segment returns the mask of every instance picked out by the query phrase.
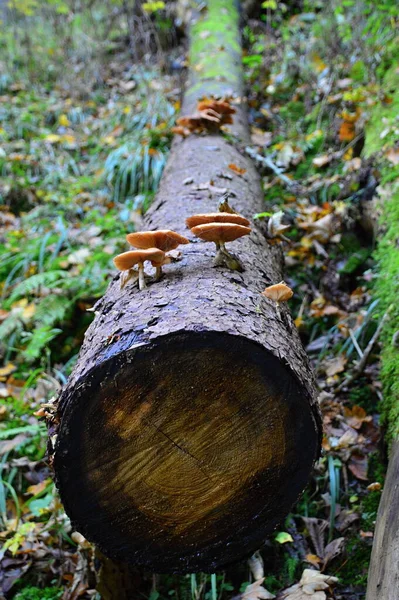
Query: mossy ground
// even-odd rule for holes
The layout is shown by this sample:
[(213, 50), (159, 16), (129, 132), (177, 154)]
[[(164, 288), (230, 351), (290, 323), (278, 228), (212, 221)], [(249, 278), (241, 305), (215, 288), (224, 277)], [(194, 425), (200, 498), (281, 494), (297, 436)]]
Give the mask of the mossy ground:
[[(382, 347), (381, 358), (381, 378), (383, 389), (383, 398), (381, 410), (382, 423), (386, 430), (386, 440), (389, 444), (399, 437), (399, 340), (396, 335), (399, 329), (399, 306), (398, 302), (399, 290), (399, 167), (387, 158), (397, 139), (399, 107), (399, 98), (397, 93), (392, 95), (393, 102), (386, 104), (382, 101), (375, 109), (366, 131), (366, 141), (365, 152), (368, 156), (378, 152), (381, 183), (378, 205), (379, 218), (377, 238), (377, 248), (374, 254), (378, 266), (374, 283), (374, 294), (379, 300), (380, 319), (389, 309), (389, 318), (383, 330), (381, 338)], [(384, 78), (384, 89), (389, 93), (397, 91), (399, 84), (399, 74), (396, 66), (388, 70)]]

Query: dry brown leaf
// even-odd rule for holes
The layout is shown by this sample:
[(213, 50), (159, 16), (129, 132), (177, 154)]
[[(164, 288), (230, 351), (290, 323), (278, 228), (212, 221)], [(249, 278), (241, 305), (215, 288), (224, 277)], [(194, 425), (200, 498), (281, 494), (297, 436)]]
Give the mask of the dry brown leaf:
[(44, 491), (46, 487), (50, 484), (52, 480), (48, 478), (37, 484), (29, 486), (27, 489), (27, 494), (34, 495), (36, 495)]
[(344, 415), (348, 424), (349, 425), (356, 430), (360, 429), (363, 423), (372, 421), (372, 417), (367, 415), (366, 411), (361, 407), (355, 404), (352, 408), (344, 407)]
[(267, 591), (262, 585), (264, 578), (261, 579), (256, 581), (252, 584), (248, 585), (244, 592), (241, 596), (241, 600), (273, 600), (276, 596)]
[(337, 583), (338, 578), (320, 573), (321, 572), (311, 569), (304, 569), (300, 582), (282, 592), (280, 596), (281, 600), (326, 600), (327, 596), (324, 590), (327, 590)]
[(22, 433), (12, 439), (8, 440), (0, 441), (0, 456), (1, 456), (11, 451), (24, 442), (28, 439), (26, 435)]
[(349, 121), (343, 121), (340, 127), (339, 132), (339, 140), (342, 141), (351, 141), (355, 138), (356, 132), (354, 123)]
[(324, 554), (323, 566), (322, 571), (326, 568), (327, 564), (342, 553), (344, 549), (345, 541), (345, 537), (341, 537), (336, 539), (331, 542), (325, 547)]
[(368, 480), (367, 474), (368, 468), (368, 458), (364, 455), (359, 452), (354, 452), (351, 456), (348, 466), (349, 469), (356, 478), (364, 481)]
[(241, 168), (234, 164), (235, 163), (230, 163), (228, 166), (228, 168), (234, 172), (239, 175), (243, 175), (246, 171), (246, 169), (245, 168)]
[(327, 155), (323, 155), (321, 156), (316, 157), (312, 160), (312, 164), (316, 167), (319, 168), (324, 166), (330, 163), (332, 159), (332, 156)]
[(398, 165), (399, 163), (399, 148), (397, 147), (391, 147), (385, 155), (386, 158), (394, 165)]
[(310, 564), (311, 564), (318, 569), (319, 569), (319, 565), (323, 562), (321, 558), (314, 554), (310, 554), (312, 553), (305, 555), (305, 560)]
[(7, 363), (5, 366), (0, 368), (0, 381), (6, 381), (6, 378), (17, 369), (17, 367), (11, 363)]
[(329, 360), (325, 362), (325, 372), (328, 377), (332, 377), (335, 375), (344, 371), (347, 362), (347, 358), (343, 355), (339, 355), (339, 356)]

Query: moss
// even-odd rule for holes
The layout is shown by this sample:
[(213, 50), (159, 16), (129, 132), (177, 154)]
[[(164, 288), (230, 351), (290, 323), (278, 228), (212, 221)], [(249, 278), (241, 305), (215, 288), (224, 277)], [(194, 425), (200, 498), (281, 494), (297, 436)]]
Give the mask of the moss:
[[(399, 307), (398, 302), (399, 282), (399, 184), (395, 176), (399, 169), (384, 159), (380, 168), (382, 189), (380, 193), (379, 206), (380, 213), (378, 247), (374, 254), (377, 264), (374, 285), (374, 294), (379, 300), (379, 319), (389, 308), (389, 317), (383, 330), (381, 338), (382, 349), (381, 356), (381, 378), (383, 389), (383, 398), (381, 410), (382, 423), (386, 430), (386, 439), (389, 445), (399, 437), (399, 372), (398, 347), (394, 337), (399, 328)], [(395, 142), (394, 125), (399, 109), (399, 97), (393, 95), (399, 84), (399, 75), (395, 65), (385, 75), (383, 83), (384, 92), (392, 97), (392, 103), (375, 107), (366, 132), (365, 155), (369, 156), (375, 152), (388, 149)]]
[(304, 117), (305, 115), (305, 107), (303, 102), (297, 101), (290, 101), (284, 106), (282, 106), (279, 113), (280, 117), (290, 119), (296, 121)]
[(380, 318), (390, 308), (390, 315), (381, 337), (382, 348), (381, 359), (381, 379), (383, 388), (382, 423), (387, 428), (387, 439), (389, 443), (399, 437), (399, 370), (398, 349), (394, 337), (399, 327), (399, 307), (398, 303), (399, 283), (399, 182), (384, 189), (389, 192), (389, 198), (380, 201), (382, 214), (380, 221), (381, 228), (384, 232), (380, 239), (375, 255), (377, 262), (377, 275), (374, 285), (374, 293), (380, 302), (379, 306)]
[(382, 101), (374, 110), (366, 129), (366, 135), (365, 156), (367, 157), (377, 152), (386, 147), (387, 148), (395, 143), (397, 136), (394, 125), (397, 121), (397, 116), (399, 113), (399, 95), (396, 93), (399, 86), (399, 74), (396, 64), (389, 69), (385, 75), (383, 83), (383, 90), (386, 95), (385, 101)]
[[(376, 402), (376, 394), (365, 378), (358, 379), (358, 385), (351, 390), (348, 397), (351, 405), (355, 405), (360, 406), (369, 414), (375, 412)], [(374, 478), (373, 481), (377, 481)]]
[(207, 8), (191, 28), (191, 39), (189, 57), (189, 61), (193, 76), (187, 94), (200, 96), (205, 82), (212, 80), (213, 86), (212, 91), (214, 95), (228, 93), (226, 91), (241, 92), (241, 48), (239, 38), (239, 17), (237, 7), (229, 0), (209, 0)]
[(349, 256), (349, 257), (342, 268), (338, 269), (339, 274), (351, 274), (355, 273), (358, 269), (362, 267), (362, 266), (370, 256), (370, 251), (366, 248), (361, 248), (355, 253)]
[(371, 551), (371, 546), (368, 542), (358, 538), (359, 537), (354, 537), (348, 540), (346, 547), (346, 553), (348, 558), (341, 568), (339, 570), (339, 577), (341, 585), (360, 586), (364, 589), (367, 584), (367, 579), (369, 563)]
[(20, 592), (15, 596), (15, 600), (54, 600), (58, 599), (62, 595), (62, 591), (58, 588), (49, 588), (41, 589), (37, 587), (26, 587)]

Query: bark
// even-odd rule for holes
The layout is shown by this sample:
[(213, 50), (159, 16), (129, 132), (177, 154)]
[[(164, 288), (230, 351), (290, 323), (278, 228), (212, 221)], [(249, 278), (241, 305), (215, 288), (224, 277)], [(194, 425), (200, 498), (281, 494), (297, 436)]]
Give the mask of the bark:
[[(320, 449), (320, 418), (310, 368), (288, 309), (261, 296), (263, 288), (282, 280), (282, 254), (279, 246), (269, 246), (252, 216), (264, 208), (259, 177), (249, 158), (242, 151), (249, 137), (243, 97), (237, 11), (231, 0), (212, 0), (192, 29), (190, 61), (191, 76), (182, 111), (189, 115), (202, 95), (234, 93), (241, 98), (230, 134), (194, 135), (174, 142), (156, 199), (145, 217), (145, 229), (170, 228), (190, 237), (192, 244), (183, 247), (182, 261), (165, 267), (165, 277), (142, 291), (129, 284), (121, 291), (117, 274), (95, 309), (97, 315), (87, 332), (77, 365), (59, 400), (58, 411), (60, 422), (54, 457), (57, 484), (66, 509), (75, 527), (111, 558), (146, 567), (156, 572), (211, 572), (254, 551), (285, 516), (302, 491)], [(217, 211), (222, 187), (230, 191), (234, 208), (252, 221), (252, 234), (230, 245), (246, 269), (241, 273), (213, 265), (214, 245), (201, 242), (185, 230), (185, 218), (195, 213)], [(229, 163), (246, 170), (242, 176), (230, 170)]]
[(367, 593), (366, 600), (397, 600), (399, 595), (399, 517), (399, 440), (393, 444), (383, 493), (381, 499), (377, 517), (377, 525), (374, 540), (368, 579)]

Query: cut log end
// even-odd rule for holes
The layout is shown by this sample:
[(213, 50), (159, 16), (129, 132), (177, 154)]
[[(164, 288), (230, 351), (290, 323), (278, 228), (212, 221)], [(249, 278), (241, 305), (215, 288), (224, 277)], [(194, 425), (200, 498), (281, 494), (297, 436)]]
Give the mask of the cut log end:
[(257, 343), (242, 337), (226, 333), (186, 331), (158, 338), (155, 342), (122, 352), (102, 363), (67, 393), (56, 447), (55, 464), (61, 497), (75, 527), (113, 558), (137, 564), (158, 572), (176, 572), (213, 571), (258, 549), (267, 535), (286, 514), (305, 486), (310, 469), (319, 449), (318, 429), (311, 406), (302, 386), (283, 363)]

